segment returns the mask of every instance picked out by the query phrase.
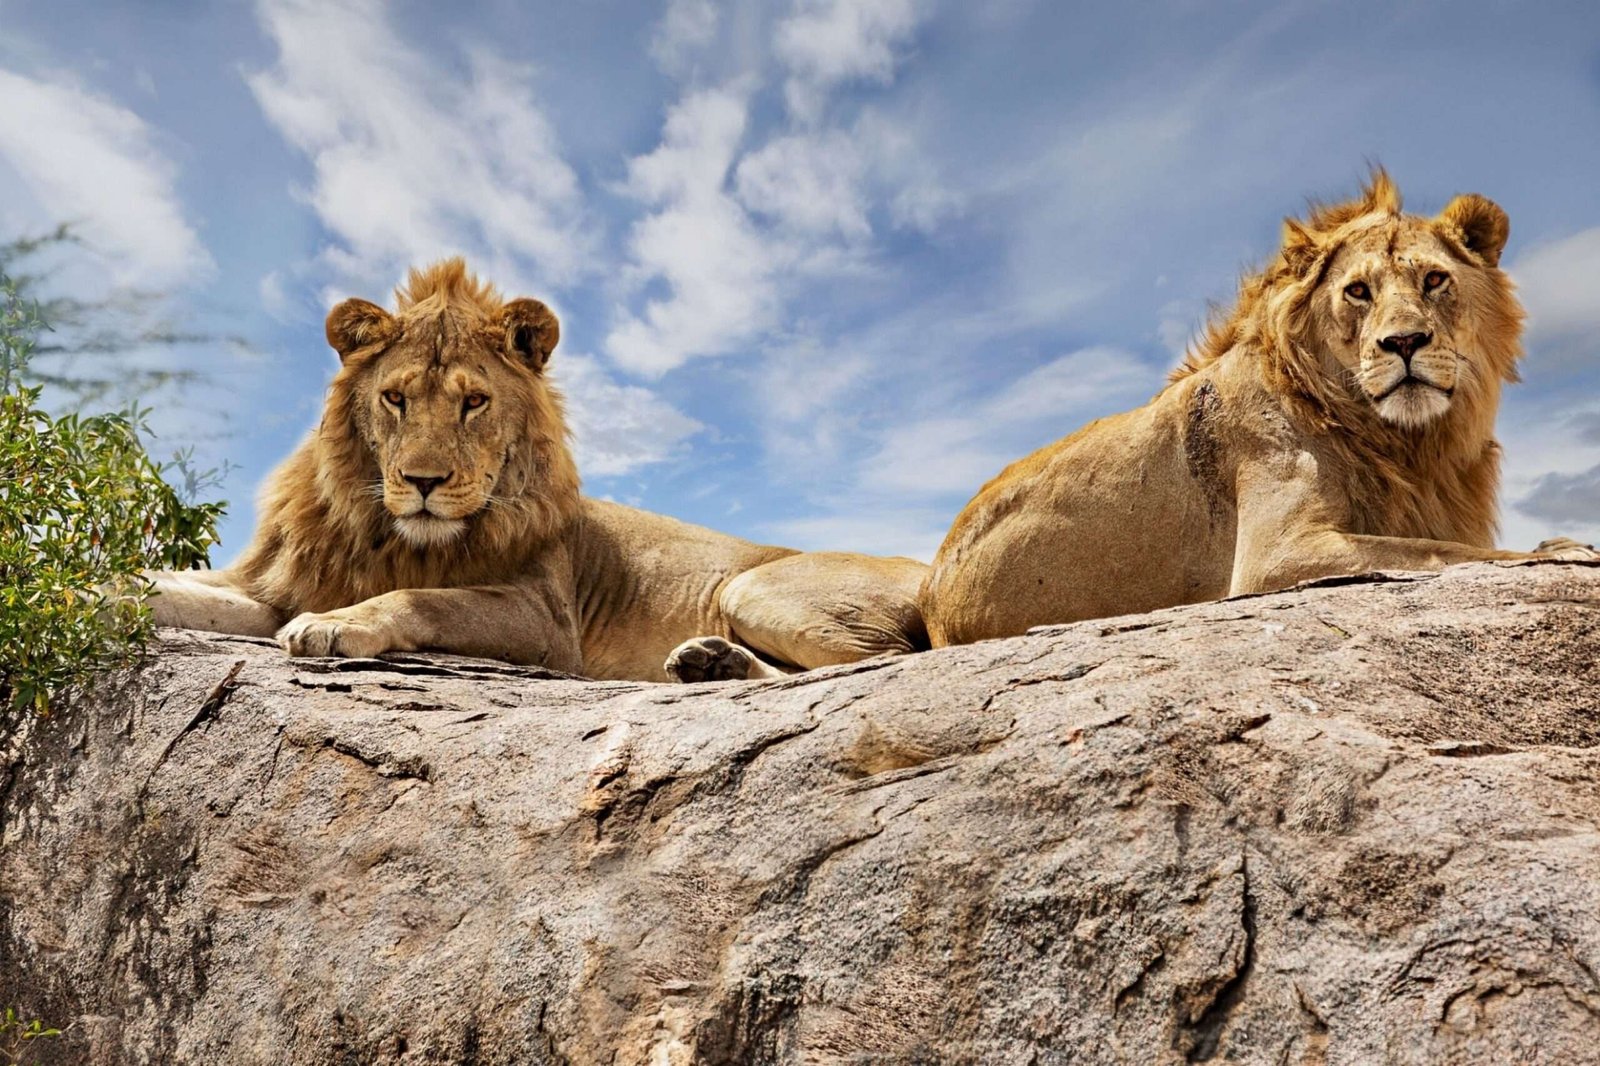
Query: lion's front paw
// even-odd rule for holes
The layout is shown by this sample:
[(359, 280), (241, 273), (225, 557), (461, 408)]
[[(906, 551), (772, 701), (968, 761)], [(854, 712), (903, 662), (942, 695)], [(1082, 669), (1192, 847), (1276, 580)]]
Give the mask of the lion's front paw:
[(757, 664), (755, 656), (745, 648), (715, 636), (704, 636), (685, 641), (672, 651), (666, 659), (664, 667), (669, 676), (679, 682), (688, 683), (708, 681), (743, 680), (751, 676)]
[(1600, 560), (1600, 552), (1597, 552), (1594, 546), (1581, 543), (1566, 537), (1558, 537), (1542, 541), (1534, 551), (1538, 554), (1565, 561), (1589, 561)]
[(291, 657), (330, 657), (369, 658), (396, 648), (398, 644), (378, 629), (338, 611), (301, 614), (280, 629), (275, 637)]

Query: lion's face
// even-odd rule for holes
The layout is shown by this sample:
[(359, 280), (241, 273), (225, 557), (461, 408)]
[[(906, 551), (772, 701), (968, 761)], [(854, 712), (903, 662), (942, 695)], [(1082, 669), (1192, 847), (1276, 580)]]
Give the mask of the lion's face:
[(1309, 305), (1314, 344), (1340, 364), (1383, 420), (1402, 426), (1419, 428), (1442, 417), (1466, 395), (1481, 391), (1510, 374), (1521, 319), (1508, 282), (1496, 266), (1508, 229), (1503, 211), (1482, 197), (1461, 197), (1436, 220), (1381, 210), (1355, 219), (1322, 238), (1319, 279)]
[(422, 304), (394, 317), (366, 301), (350, 300), (336, 307), (328, 322), (329, 340), (346, 358), (346, 370), (335, 387), (349, 389), (350, 415), (377, 468), (378, 476), (368, 488), (392, 517), (396, 531), (417, 547), (450, 544), (493, 508), (523, 508), (543, 465), (537, 443), (563, 435), (558, 405), (541, 375), (559, 331), (554, 316), (538, 301), (516, 299), (492, 316), (476, 315), (457, 307)]
[(1471, 275), (1482, 271), (1452, 256), (1443, 241), (1421, 220), (1402, 218), (1375, 226), (1348, 241), (1335, 256), (1319, 294), (1334, 325), (1329, 348), (1351, 372), (1382, 418), (1405, 425), (1422, 425), (1447, 412), (1462, 377), (1474, 374), (1473, 351), (1463, 349), (1463, 305), (1481, 280)]
[(449, 541), (464, 532), (469, 519), (492, 504), (519, 427), (526, 424), (528, 413), (523, 391), (496, 358), (457, 352), (455, 358), (437, 362), (427, 344), (404, 337), (370, 369), (359, 385), (364, 428), (381, 472), (382, 501), (401, 533), (417, 544)]

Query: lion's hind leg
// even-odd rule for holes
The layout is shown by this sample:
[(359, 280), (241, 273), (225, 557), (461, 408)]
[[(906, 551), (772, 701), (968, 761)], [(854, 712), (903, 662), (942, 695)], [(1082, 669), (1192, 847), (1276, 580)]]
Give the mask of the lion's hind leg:
[(887, 559), (847, 553), (818, 552), (794, 554), (738, 574), (723, 587), (718, 603), (730, 637), (702, 636), (683, 642), (668, 657), (664, 667), (671, 678), (685, 682), (775, 678), (801, 670), (854, 662), (877, 655), (904, 653), (928, 648), (928, 639), (916, 601), (927, 566), (906, 558)]
[(751, 650), (718, 636), (700, 636), (683, 642), (670, 653), (664, 665), (667, 674), (676, 681), (685, 683), (772, 678), (786, 676), (787, 670), (763, 661)]
[(928, 638), (916, 600), (927, 566), (906, 558), (881, 558), (834, 551), (794, 554), (747, 571), (730, 580), (721, 593), (720, 605), (734, 641), (745, 644), (768, 660), (802, 669), (854, 662), (880, 654), (905, 653), (928, 648)]

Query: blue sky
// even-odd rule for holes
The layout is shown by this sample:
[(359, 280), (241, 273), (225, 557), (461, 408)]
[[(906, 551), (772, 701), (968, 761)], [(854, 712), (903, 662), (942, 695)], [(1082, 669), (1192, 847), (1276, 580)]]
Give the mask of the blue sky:
[(1371, 160), (1389, 168), (1415, 211), (1436, 212), (1455, 192), (1480, 191), (1508, 209), (1514, 232), (1505, 258), (1531, 313), (1524, 383), (1510, 390), (1499, 428), (1507, 451), (1503, 542), (1523, 548), (1554, 532), (1600, 541), (1600, 9), (1589, 3), (1232, 3), (1064, 4), (1038, 0), (817, 0), (431, 4), (366, 0), (148, 1), (138, 4), (0, 0), (0, 239), (73, 219), (90, 245), (58, 277), (81, 292), (121, 285), (163, 290), (187, 321), (250, 339), (253, 353), (216, 348), (135, 354), (206, 369), (212, 383), (163, 400), (154, 421), (169, 443), (196, 442), (203, 459), (235, 462), (221, 562), (249, 539), (255, 484), (314, 423), (335, 361), (321, 334), (326, 307), (347, 294), (382, 300), (409, 264), (459, 252), (510, 294), (544, 297), (562, 314), (564, 336), (551, 370), (568, 391), (587, 490), (764, 541), (930, 556), (957, 509), (1008, 460), (1155, 393), (1211, 302), (1229, 300), (1239, 271), (1271, 253), (1283, 215), (1354, 191)]

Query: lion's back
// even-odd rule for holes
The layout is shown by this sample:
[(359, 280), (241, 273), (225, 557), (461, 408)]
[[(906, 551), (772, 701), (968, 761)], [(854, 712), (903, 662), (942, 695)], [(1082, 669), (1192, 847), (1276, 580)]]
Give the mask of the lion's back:
[(934, 646), (1016, 634), (1032, 626), (1145, 610), (1215, 594), (1220, 579), (1213, 566), (1173, 566), (1173, 550), (1184, 541), (1223, 544), (1233, 537), (1233, 516), (1217, 434), (1191, 418), (1196, 382), (1171, 386), (1142, 408), (1098, 420), (1012, 464), (988, 483), (959, 515), (934, 560), (920, 600)]

